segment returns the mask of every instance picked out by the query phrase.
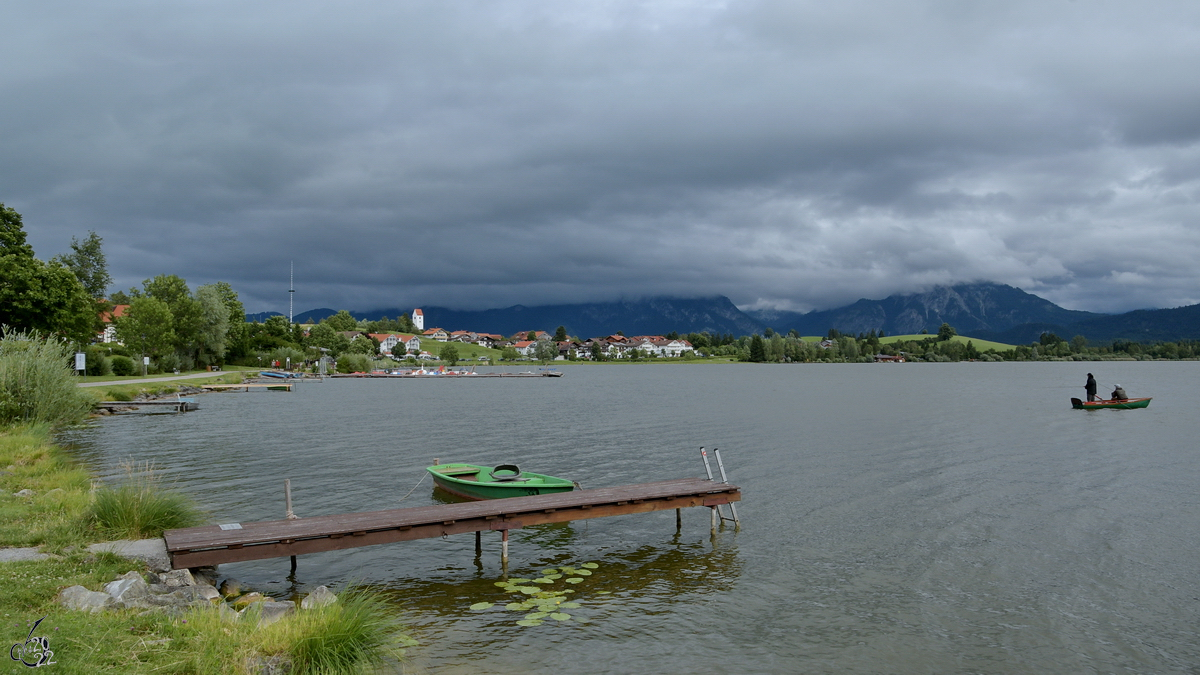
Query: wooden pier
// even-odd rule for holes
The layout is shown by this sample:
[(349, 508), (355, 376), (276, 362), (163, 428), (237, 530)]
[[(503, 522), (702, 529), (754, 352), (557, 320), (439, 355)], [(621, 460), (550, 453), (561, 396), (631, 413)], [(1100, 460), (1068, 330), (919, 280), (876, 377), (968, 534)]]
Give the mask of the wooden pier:
[(217, 384), (201, 385), (203, 389), (212, 391), (225, 390), (242, 390), (248, 392), (253, 388), (271, 391), (291, 391), (294, 384), (286, 381), (277, 383), (251, 383), (229, 384)]
[(489, 378), (529, 378), (562, 377), (563, 373), (559, 371), (508, 373), (498, 372), (479, 373), (468, 371), (448, 371), (444, 372), (432, 371), (424, 372), (400, 373), (350, 373), (332, 374), (327, 377), (341, 379), (351, 378), (382, 379), (458, 379), (463, 380)]
[(659, 482), (540, 495), (349, 514), (187, 528), (165, 531), (164, 538), (173, 569), (190, 568), (236, 562), (281, 557), (472, 532), (476, 532), (476, 545), (479, 549), (479, 531), (502, 531), (506, 561), (508, 531), (533, 525), (701, 506), (713, 508), (741, 500), (738, 486), (694, 477)]
[(94, 407), (105, 409), (111, 412), (121, 412), (127, 409), (147, 407), (152, 409), (156, 412), (185, 412), (199, 410), (199, 405), (193, 400), (188, 399), (172, 400), (162, 400), (126, 401), (106, 401), (94, 403)]

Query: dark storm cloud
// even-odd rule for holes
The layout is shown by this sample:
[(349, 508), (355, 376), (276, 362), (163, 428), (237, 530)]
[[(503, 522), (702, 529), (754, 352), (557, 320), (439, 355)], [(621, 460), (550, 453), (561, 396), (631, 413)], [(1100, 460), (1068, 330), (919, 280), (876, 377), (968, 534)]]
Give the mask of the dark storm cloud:
[(1200, 123), (1197, 117), (1200, 8), (1187, 3), (1050, 2), (1003, 3), (614, 2), (610, 3), (149, 3), (6, 4), (0, 14), (14, 34), (0, 46), (5, 104), (0, 110), (0, 200), (22, 212), (38, 255), (49, 257), (92, 228), (101, 235), (119, 288), (160, 273), (178, 273), (194, 284), (230, 280), (251, 310), (286, 309), (288, 262), (296, 261), (297, 308), (435, 305), (470, 307), (598, 300), (641, 295), (728, 295), (739, 305), (811, 309), (944, 283), (984, 279), (1013, 284), (1072, 308), (1109, 311), (1200, 302), (1193, 261), (1200, 256)]

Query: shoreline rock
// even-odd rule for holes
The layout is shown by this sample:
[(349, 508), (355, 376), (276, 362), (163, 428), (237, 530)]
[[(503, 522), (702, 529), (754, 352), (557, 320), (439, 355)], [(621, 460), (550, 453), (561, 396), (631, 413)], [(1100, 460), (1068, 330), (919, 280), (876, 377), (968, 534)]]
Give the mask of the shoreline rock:
[[(68, 609), (92, 612), (126, 609), (143, 609), (142, 614), (157, 612), (180, 617), (190, 608), (211, 608), (230, 620), (239, 620), (248, 614), (258, 627), (270, 625), (297, 611), (308, 611), (337, 601), (337, 596), (321, 585), (310, 593), (299, 604), (292, 600), (278, 600), (255, 591), (227, 598), (213, 585), (204, 580), (205, 575), (194, 575), (188, 570), (177, 570), (161, 574), (150, 572), (144, 577), (140, 571), (132, 570), (105, 584), (103, 591), (92, 591), (80, 585), (68, 587), (60, 592), (57, 602)], [(229, 588), (241, 586), (235, 580), (225, 580), (231, 583)]]

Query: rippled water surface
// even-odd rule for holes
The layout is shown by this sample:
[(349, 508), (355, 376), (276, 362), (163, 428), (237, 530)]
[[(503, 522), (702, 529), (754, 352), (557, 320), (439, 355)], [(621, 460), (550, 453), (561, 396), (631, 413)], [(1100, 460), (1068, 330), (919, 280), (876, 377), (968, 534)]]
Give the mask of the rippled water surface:
[[(564, 378), (452, 380), (334, 380), (300, 385), (296, 391), (204, 395), (195, 414), (113, 417), (67, 435), (81, 457), (100, 477), (118, 479), (122, 462), (153, 460), (218, 523), (281, 518), (284, 478), (291, 478), (296, 514), (304, 516), (436, 504), (428, 479), (405, 499), (435, 458), (483, 464), (511, 463), (599, 487), (704, 474), (697, 448), (720, 446), (731, 480), (743, 488), (742, 528), (710, 537), (708, 509), (687, 509), (678, 533), (673, 511), (609, 518), (513, 531), (509, 573), (534, 578), (546, 567), (598, 562), (595, 573), (575, 586), (573, 620), (521, 628), (521, 612), (468, 609), (472, 603), (510, 601), (493, 583), (501, 578), (498, 533), (485, 534), (483, 556), (475, 557), (473, 534), (302, 556), (294, 579), (286, 559), (222, 565), (221, 572), (280, 596), (324, 584), (369, 583), (392, 598), (418, 641), (403, 669), (416, 673), (880, 673), (1200, 672), (1200, 466), (1193, 395), (1200, 363), (566, 366)], [(1129, 411), (1071, 411), (1089, 369), (1105, 387), (1120, 382), (1132, 396), (1155, 396), (1149, 409)]]

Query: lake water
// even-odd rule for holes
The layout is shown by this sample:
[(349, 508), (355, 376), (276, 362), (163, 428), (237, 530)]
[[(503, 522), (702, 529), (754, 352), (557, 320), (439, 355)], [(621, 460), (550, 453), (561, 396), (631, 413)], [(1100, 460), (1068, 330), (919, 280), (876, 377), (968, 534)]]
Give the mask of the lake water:
[[(335, 380), (302, 384), (294, 391), (204, 395), (195, 414), (113, 417), (66, 435), (86, 464), (104, 479), (117, 479), (123, 463), (153, 461), (219, 523), (283, 517), (283, 478), (292, 478), (294, 511), (303, 516), (436, 504), (428, 479), (402, 501), (432, 462), (511, 463), (597, 487), (703, 475), (699, 446), (720, 447), (731, 481), (742, 488), (741, 529), (710, 536), (708, 509), (685, 509), (678, 534), (673, 510), (513, 531), (509, 575), (531, 578), (547, 567), (596, 562), (596, 572), (575, 587), (573, 620), (522, 628), (522, 612), (468, 609), (472, 603), (512, 601), (494, 582), (501, 579), (499, 533), (485, 533), (483, 556), (475, 557), (473, 534), (302, 556), (294, 579), (287, 558), (222, 566), (221, 572), (280, 597), (320, 585), (369, 584), (392, 599), (421, 646), (411, 649), (404, 673), (1200, 673), (1200, 429), (1192, 401), (1200, 370), (1198, 362), (1089, 363), (567, 366), (563, 378), (455, 380)], [(1105, 388), (1121, 382), (1131, 396), (1155, 396), (1150, 409), (1127, 411), (1076, 411), (1069, 408), (1090, 370)]]

